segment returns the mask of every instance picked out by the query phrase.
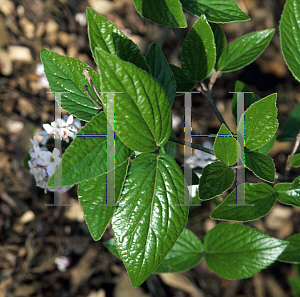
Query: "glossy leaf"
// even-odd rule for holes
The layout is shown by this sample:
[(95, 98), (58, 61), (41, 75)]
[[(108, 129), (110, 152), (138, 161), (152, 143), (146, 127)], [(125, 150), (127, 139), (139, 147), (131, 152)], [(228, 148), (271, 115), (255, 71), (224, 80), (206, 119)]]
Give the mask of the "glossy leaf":
[(88, 122), (100, 111), (98, 109), (83, 90), (83, 85), (88, 85), (88, 89), (94, 100), (98, 101), (98, 100), (83, 73), (84, 68), (89, 70), (92, 79), (97, 89), (100, 89), (99, 75), (86, 64), (76, 59), (60, 55), (46, 49), (42, 49), (41, 54), (41, 59), (44, 66), (44, 70), (52, 92), (61, 92), (61, 107), (78, 118)]
[(244, 156), (244, 160), (246, 167), (252, 171), (259, 178), (272, 183), (275, 181), (275, 166), (272, 158), (271, 157), (258, 152), (250, 151), (248, 151), (245, 147)]
[(276, 201), (276, 194), (273, 189), (273, 188), (266, 184), (262, 183), (253, 184), (249, 183), (244, 184), (239, 186), (239, 188), (244, 187), (245, 199), (245, 204), (250, 204), (254, 206), (237, 205), (237, 200), (236, 189), (228, 195), (226, 199), (211, 213), (211, 218), (219, 220), (233, 221), (244, 222), (256, 220), (266, 215), (271, 210), (274, 205)]
[[(86, 222), (89, 229), (90, 233), (94, 240), (100, 240), (115, 211), (116, 207), (112, 205), (107, 205), (111, 202), (106, 200), (110, 199), (107, 195), (107, 174), (103, 174), (95, 178), (82, 182), (78, 186), (78, 196), (81, 206), (83, 210)], [(114, 182), (115, 190), (115, 203), (117, 203), (127, 172), (127, 168), (129, 163), (129, 159), (128, 159), (115, 168), (115, 178)]]
[(120, 256), (119, 255), (116, 247), (114, 238), (112, 238), (108, 240), (104, 242), (103, 241), (103, 245), (108, 249), (115, 255), (120, 258)]
[(222, 124), (215, 140), (214, 145), (214, 151), (215, 155), (220, 161), (224, 162), (227, 166), (231, 166), (235, 164), (237, 161), (237, 148), (238, 144), (237, 140), (233, 137), (231, 133), (226, 127), (224, 124)]
[(152, 43), (145, 57), (150, 69), (152, 75), (161, 85), (165, 91), (169, 99), (171, 107), (175, 97), (176, 87), (176, 83), (175, 78), (171, 69), (170, 68), (166, 58), (160, 47), (158, 43)]
[[(64, 153), (61, 162), (55, 172), (62, 172), (62, 186), (71, 185), (85, 181), (106, 173), (107, 169), (107, 122), (105, 113), (103, 112), (96, 116), (79, 131), (76, 137)], [(119, 166), (123, 162), (128, 159), (131, 153), (130, 149), (125, 146), (116, 135), (115, 138), (115, 149), (119, 153), (115, 155), (115, 166)], [(48, 182), (48, 187), (54, 187), (54, 174)]]
[(292, 166), (296, 168), (299, 167), (300, 167), (300, 154), (297, 154), (292, 157), (290, 162)]
[(271, 237), (256, 229), (237, 224), (231, 224), (223, 223), (217, 225), (206, 234), (204, 242), (205, 256), (205, 261), (210, 269), (219, 275), (228, 279), (240, 279), (250, 277), (261, 270), (272, 264), (287, 246), (288, 242)]
[(254, 150), (259, 148), (267, 143), (273, 136), (276, 132), (278, 127), (277, 114), (276, 102), (277, 94), (272, 94), (254, 103), (245, 111), (244, 116), (242, 116), (238, 127), (238, 132), (245, 126), (245, 146), (249, 150)]
[(300, 82), (300, 20), (300, 4), (298, 0), (287, 0), (282, 15), (280, 23), (280, 35), (282, 52), (285, 60), (290, 70), (296, 79)]
[(200, 178), (199, 189), (199, 198), (202, 200), (206, 200), (211, 199), (221, 194), (225, 191), (230, 188), (233, 183), (235, 176), (235, 174), (232, 168), (228, 167), (222, 162), (215, 162), (208, 165), (203, 169), (202, 174)]
[(167, 254), (172, 248), (186, 225), (188, 213), (188, 206), (183, 205), (185, 200), (189, 199), (188, 191), (181, 171), (174, 159), (165, 154), (160, 155), (152, 154), (143, 154), (134, 160), (127, 176), (120, 201), (124, 206), (118, 208), (112, 220), (112, 225), (118, 252), (126, 267), (133, 286), (136, 287), (142, 284), (145, 280), (161, 263)]
[[(177, 143), (171, 141), (167, 141), (167, 142), (164, 146), (160, 147), (159, 152), (159, 153), (163, 153), (167, 154), (173, 158), (175, 158), (177, 153)], [(171, 136), (176, 137), (176, 135), (172, 128), (171, 135)]]
[[(100, 70), (100, 74), (101, 88), (102, 92), (123, 92), (114, 95), (115, 123), (114, 122), (116, 132), (124, 144), (133, 150), (141, 152), (151, 152), (156, 150), (158, 146), (164, 145), (168, 140), (171, 132), (172, 124), (172, 115), (169, 100), (161, 85), (149, 74), (132, 64), (124, 61), (98, 48), (96, 54), (97, 60), (97, 64)], [(107, 109), (107, 98), (103, 95), (104, 107), (105, 112)]]
[(201, 81), (209, 76), (215, 64), (216, 58), (216, 50), (214, 41), (214, 37), (211, 29), (204, 15), (202, 15), (199, 19), (194, 25), (188, 34), (184, 42), (182, 49), (181, 58), (181, 62), (182, 70), (193, 80), (197, 81)]
[(143, 55), (138, 47), (132, 40), (125, 36), (123, 32), (114, 24), (109, 21), (104, 17), (96, 12), (91, 8), (87, 8), (88, 35), (89, 37), (90, 46), (94, 59), (96, 59), (95, 50), (96, 48), (100, 48), (105, 51), (113, 55), (117, 56), (121, 59), (132, 63), (138, 67), (150, 73), (150, 70)]
[(259, 148), (259, 152), (263, 154), (265, 154), (269, 153), (273, 146), (275, 142), (277, 136), (275, 133), (274, 135), (266, 144)]
[(173, 27), (188, 27), (182, 10), (181, 3), (177, 0), (169, 0), (165, 1), (155, 0), (150, 1), (140, 0), (133, 0), (134, 3), (137, 10), (141, 16), (150, 20), (155, 23), (166, 26)]
[(207, 0), (180, 0), (184, 9), (189, 12), (200, 17), (203, 13), (209, 21), (219, 23), (226, 23), (236, 21), (245, 21), (250, 19), (239, 7), (234, 0), (213, 0), (215, 1)]
[[(244, 111), (245, 111), (254, 103), (260, 100), (261, 98), (259, 96), (252, 92), (253, 93), (244, 93)], [(236, 81), (235, 88), (235, 92), (251, 92), (251, 91), (244, 83), (240, 81)], [(232, 112), (236, 122), (237, 122), (237, 94), (235, 93), (233, 97), (232, 104)]]
[(288, 246), (278, 258), (279, 261), (283, 262), (296, 264), (300, 264), (300, 234), (296, 234), (286, 239), (289, 243), (289, 245)]
[(237, 70), (242, 68), (246, 66), (251, 63), (259, 57), (268, 45), (272, 38), (274, 34), (275, 30), (273, 29), (267, 29), (262, 31), (254, 32), (247, 34), (237, 39), (228, 45), (227, 50), (226, 58), (223, 66), (220, 70), (223, 72), (228, 72)]
[(224, 63), (226, 57), (227, 43), (226, 37), (224, 33), (224, 32), (219, 24), (211, 23), (210, 22), (210, 26), (212, 30), (214, 37), (216, 48), (216, 60), (214, 68), (217, 71), (221, 69)]
[(171, 250), (166, 256), (163, 261), (156, 269), (153, 273), (170, 273), (168, 272), (175, 273), (182, 272), (190, 269), (197, 265), (200, 261), (203, 255), (203, 244), (193, 232), (187, 229), (184, 229), (175, 244)]
[(298, 177), (292, 182), (294, 183), (279, 183), (274, 186), (274, 190), (275, 190), (277, 194), (277, 198), (280, 202), (284, 204), (297, 206), (300, 207), (300, 177)]
[(295, 141), (295, 139), (297, 135), (300, 131), (300, 103), (298, 103), (290, 115), (280, 134), (277, 138), (278, 141)]
[[(195, 85), (195, 83), (187, 76), (186, 75), (182, 69), (172, 64), (169, 64), (170, 67), (174, 75), (176, 82), (177, 87), (176, 88), (176, 92), (188, 92), (194, 89)], [(176, 96), (181, 95), (183, 95), (179, 93), (176, 93)]]

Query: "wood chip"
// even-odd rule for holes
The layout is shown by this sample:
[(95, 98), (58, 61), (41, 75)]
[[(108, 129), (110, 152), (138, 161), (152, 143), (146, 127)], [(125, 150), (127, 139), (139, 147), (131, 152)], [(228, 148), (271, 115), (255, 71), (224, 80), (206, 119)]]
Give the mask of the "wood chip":
[(21, 17), (19, 21), (20, 27), (21, 27), (23, 31), (25, 36), (29, 39), (33, 39), (35, 34), (35, 25), (25, 17)]
[(28, 63), (32, 62), (33, 59), (29, 48), (28, 47), (12, 45), (8, 47), (8, 54), (11, 61), (18, 61), (26, 63)]
[[(1, 49), (0, 50), (0, 72), (5, 76), (10, 76), (13, 72), (13, 67), (12, 62), (8, 54), (5, 50)], [(1, 37), (1, 33), (0, 35)]]
[(7, 0), (1, 0), (0, 3), (0, 10), (5, 16), (9, 16), (13, 13), (15, 9), (15, 5), (13, 1)]

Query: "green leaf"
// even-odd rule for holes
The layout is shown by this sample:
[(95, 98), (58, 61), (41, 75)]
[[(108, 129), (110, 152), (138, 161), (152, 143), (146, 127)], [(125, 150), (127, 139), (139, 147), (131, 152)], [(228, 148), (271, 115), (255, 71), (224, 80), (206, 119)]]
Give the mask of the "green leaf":
[(191, 171), (192, 173), (192, 183), (188, 183), (188, 180), (187, 183), (188, 186), (193, 185), (199, 185), (199, 178), (198, 176), (190, 167), (186, 166), (180, 166), (180, 168), (182, 171), (182, 172), (184, 176), (184, 172), (187, 171)]
[(253, 62), (255, 60), (260, 56), (271, 40), (274, 34), (275, 30), (273, 29), (267, 29), (262, 31), (254, 32), (247, 34), (237, 39), (228, 45), (227, 50), (226, 58), (223, 66), (220, 70), (223, 72), (228, 72), (237, 70), (242, 68)]
[(296, 278), (288, 278), (288, 281), (290, 286), (293, 293), (293, 296), (295, 297), (299, 297), (300, 295), (300, 282), (299, 278), (295, 279)]
[(222, 223), (217, 225), (206, 234), (204, 242), (205, 256), (206, 263), (210, 269), (219, 275), (228, 279), (240, 279), (250, 277), (261, 270), (272, 264), (287, 246), (288, 242), (274, 238), (273, 238), (262, 232), (252, 228), (237, 224)]
[(222, 124), (215, 140), (214, 145), (214, 149), (215, 155), (220, 161), (224, 162), (227, 166), (231, 166), (235, 164), (237, 161), (237, 146), (238, 144), (236, 140), (232, 135), (230, 131), (228, 130), (224, 124)]
[(87, 8), (88, 35), (89, 37), (90, 46), (94, 59), (96, 59), (95, 50), (96, 48), (100, 48), (109, 53), (117, 56), (121, 59), (132, 63), (138, 67), (150, 73), (150, 70), (147, 64), (145, 59), (137, 45), (130, 39), (126, 37), (120, 29), (114, 24), (110, 22), (105, 18), (97, 13), (91, 8)]
[[(167, 141), (167, 142), (164, 146), (160, 147), (159, 152), (160, 154), (163, 153), (167, 154), (173, 158), (175, 158), (177, 153), (177, 143), (176, 143), (172, 141)], [(171, 136), (176, 137), (176, 135), (172, 128), (171, 135)]]
[(242, 116), (238, 128), (238, 132), (245, 127), (245, 146), (249, 150), (254, 150), (259, 148), (266, 144), (273, 136), (276, 132), (278, 127), (277, 115), (277, 111), (276, 104), (277, 94), (272, 94), (252, 104), (245, 112)]
[(169, 0), (165, 1), (157, 0), (148, 1), (142, 0), (133, 0), (134, 3), (137, 10), (141, 16), (150, 20), (155, 23), (166, 26), (173, 27), (188, 27), (182, 10), (181, 3), (177, 0)]
[(161, 263), (167, 254), (172, 248), (186, 225), (188, 213), (188, 207), (182, 204), (189, 199), (188, 190), (181, 171), (175, 160), (165, 154), (160, 155), (152, 154), (142, 154), (132, 162), (124, 187), (119, 203), (124, 205), (118, 208), (112, 220), (112, 225), (118, 252), (126, 267), (133, 286), (137, 287), (143, 283), (147, 278)]
[[(71, 185), (85, 181), (106, 173), (107, 169), (107, 122), (105, 113), (103, 112), (96, 116), (79, 131), (76, 137), (64, 153), (61, 162), (55, 172), (62, 172), (62, 186), (66, 186)], [(125, 146), (116, 135), (115, 138), (115, 149), (119, 153), (115, 155), (115, 168), (128, 159), (131, 153), (130, 149)], [(54, 174), (48, 182), (48, 187), (54, 187)]]
[(175, 78), (171, 69), (170, 68), (168, 63), (158, 43), (152, 43), (145, 57), (147, 62), (150, 67), (151, 74), (161, 85), (165, 91), (169, 99), (171, 107), (174, 100), (176, 89), (176, 83)]
[(297, 154), (293, 156), (290, 161), (291, 165), (296, 168), (299, 167), (300, 167), (300, 154)]
[(280, 202), (284, 204), (297, 206), (300, 207), (300, 176), (293, 181), (293, 183), (280, 183), (275, 185), (274, 188), (277, 194), (277, 198)]
[(224, 63), (226, 57), (227, 43), (226, 37), (224, 33), (224, 32), (219, 24), (211, 23), (210, 22), (210, 26), (212, 30), (214, 37), (216, 48), (216, 60), (214, 68), (217, 71), (221, 69)]
[[(195, 85), (195, 83), (187, 76), (186, 75), (182, 69), (172, 64), (169, 64), (170, 67), (174, 75), (176, 82), (176, 92), (188, 92), (194, 89)], [(176, 96), (182, 95), (183, 94), (177, 93)]]
[[(80, 183), (78, 187), (78, 197), (83, 210), (86, 222), (89, 229), (90, 233), (94, 240), (99, 240), (102, 236), (114, 213), (116, 208), (115, 206), (109, 205), (110, 201), (106, 201), (109, 199), (107, 195), (107, 174), (103, 174), (95, 178)], [(115, 179), (114, 183), (115, 191), (115, 202), (116, 204), (121, 192), (121, 191), (126, 175), (129, 162), (129, 159), (128, 159), (115, 169)]]
[(202, 174), (200, 178), (199, 189), (199, 198), (202, 200), (206, 200), (211, 199), (221, 194), (225, 191), (230, 188), (233, 183), (235, 176), (235, 174), (232, 168), (228, 167), (222, 162), (215, 162), (208, 165), (203, 169)]
[(286, 239), (289, 243), (289, 245), (288, 246), (278, 258), (279, 261), (283, 262), (296, 264), (300, 264), (300, 234), (296, 234)]
[(176, 242), (174, 246), (171, 250), (166, 256), (163, 261), (156, 269), (153, 273), (176, 273), (185, 271), (190, 269), (197, 265), (200, 261), (203, 255), (203, 244), (194, 233), (187, 229), (184, 229)]
[(275, 179), (275, 166), (272, 158), (271, 157), (258, 152), (252, 151), (247, 150), (247, 148), (245, 148), (244, 155), (244, 160), (246, 167), (252, 171), (256, 176), (264, 180), (269, 182), (274, 183)]
[(182, 48), (181, 59), (181, 63), (182, 69), (192, 80), (201, 81), (209, 76), (215, 64), (216, 58), (216, 51), (213, 33), (204, 15), (202, 15), (199, 19), (194, 25), (188, 34), (185, 40)]
[[(98, 48), (96, 51), (97, 62), (100, 72), (101, 92), (123, 92), (114, 95), (115, 123), (115, 131), (118, 135), (124, 144), (133, 150), (141, 152), (151, 152), (156, 150), (158, 146), (163, 146), (168, 140), (171, 132), (172, 124), (172, 115), (169, 100), (161, 85), (149, 74), (132, 64), (124, 61)], [(104, 111), (107, 111), (107, 98), (103, 94)]]
[[(254, 103), (260, 100), (261, 98), (259, 96), (252, 92), (253, 93), (245, 93), (244, 96), (244, 109), (245, 111)], [(235, 92), (247, 92), (251, 92), (251, 91), (244, 83), (240, 81), (236, 81), (235, 88)], [(235, 93), (232, 102), (232, 111), (233, 115), (235, 118), (235, 122), (237, 122), (237, 94)]]
[[(166, 256), (162, 262), (153, 273), (170, 273), (182, 272), (190, 269), (197, 265), (200, 261), (203, 255), (203, 244), (194, 233), (187, 229), (184, 229), (173, 247), (170, 251)], [(112, 253), (119, 257), (115, 242), (113, 238), (103, 243)]]
[(300, 82), (300, 37), (299, 39), (300, 33), (300, 4), (298, 0), (287, 0), (283, 11), (280, 23), (280, 35), (282, 51), (285, 60), (290, 70), (296, 79)]
[(46, 49), (42, 49), (41, 54), (41, 59), (44, 66), (44, 70), (52, 92), (62, 92), (61, 97), (61, 107), (78, 118), (88, 122), (100, 111), (98, 109), (83, 90), (83, 85), (88, 85), (88, 89), (90, 93), (97, 102), (98, 100), (84, 75), (82, 74), (84, 69), (88, 69), (91, 77), (97, 89), (100, 90), (99, 75), (86, 64), (76, 59), (60, 55)]
[(236, 21), (245, 21), (250, 19), (239, 7), (234, 0), (213, 0), (215, 1), (207, 0), (180, 0), (184, 9), (189, 12), (200, 17), (203, 13), (209, 21), (217, 23), (226, 23)]
[(273, 146), (277, 136), (275, 133), (274, 135), (266, 144), (259, 148), (259, 152), (263, 154), (265, 154), (269, 153)]
[[(220, 220), (233, 221), (244, 222), (256, 220), (264, 216), (271, 210), (274, 205), (276, 201), (276, 194), (273, 189), (273, 188), (266, 184), (262, 183), (253, 184), (249, 183), (247, 183), (237, 186), (243, 191), (244, 186), (245, 200), (245, 204), (250, 204), (254, 206), (237, 205), (237, 200), (236, 189), (228, 195), (226, 199), (210, 214), (212, 219)], [(236, 205), (229, 206), (233, 204)], [(238, 193), (240, 192), (238, 189)]]
[(290, 115), (280, 134), (277, 138), (278, 141), (295, 141), (295, 139), (300, 129), (300, 103), (298, 103)]

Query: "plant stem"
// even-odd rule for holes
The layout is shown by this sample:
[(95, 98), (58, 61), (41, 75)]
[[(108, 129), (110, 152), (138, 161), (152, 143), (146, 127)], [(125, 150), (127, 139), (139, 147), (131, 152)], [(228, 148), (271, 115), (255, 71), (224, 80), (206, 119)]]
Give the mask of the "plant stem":
[(91, 94), (89, 93), (87, 85), (84, 85), (83, 88), (85, 92), (93, 103), (94, 103), (96, 107), (100, 110), (102, 110), (102, 106), (92, 98)]
[(182, 140), (183, 139), (179, 139), (171, 136), (169, 137), (169, 141), (175, 142), (180, 144), (182, 145), (186, 145), (195, 149), (197, 149), (209, 154), (214, 155), (215, 155), (213, 150), (211, 150), (202, 146), (203, 145), (195, 144)]
[(91, 78), (88, 70), (86, 69), (84, 69), (83, 74), (87, 79), (93, 90), (99, 100), (101, 101), (102, 105), (104, 105), (103, 102), (103, 101), (94, 84)]
[(286, 173), (289, 173), (287, 172), (291, 169), (291, 165), (290, 162), (292, 157), (293, 157), (297, 150), (299, 146), (300, 142), (300, 130), (297, 136), (296, 135), (296, 140), (291, 154), (288, 156), (287, 160), (286, 169)]
[(178, 39), (181, 46), (183, 45), (183, 41), (184, 42), (182, 37), (179, 32), (178, 28), (172, 28), (175, 34)]
[(211, 90), (208, 89), (204, 82), (200, 82), (196, 88), (196, 89), (204, 95), (208, 100), (212, 106), (217, 117), (221, 124), (224, 124), (229, 131), (233, 134), (233, 133), (228, 126), (225, 121), (223, 117), (219, 111), (213, 99)]

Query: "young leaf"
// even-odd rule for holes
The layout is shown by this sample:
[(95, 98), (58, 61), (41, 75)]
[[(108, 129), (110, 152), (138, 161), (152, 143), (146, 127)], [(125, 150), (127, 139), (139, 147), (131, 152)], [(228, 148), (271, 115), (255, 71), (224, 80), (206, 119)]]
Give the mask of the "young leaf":
[[(195, 83), (187, 76), (186, 75), (182, 69), (172, 64), (169, 64), (170, 67), (174, 75), (176, 83), (176, 92), (184, 92), (188, 92), (194, 89), (195, 85)], [(183, 94), (177, 93), (176, 94), (176, 96), (182, 95)]]
[(217, 71), (221, 69), (224, 63), (226, 55), (227, 45), (227, 41), (224, 32), (219, 24), (211, 23), (210, 22), (210, 26), (212, 30), (214, 37), (216, 48), (216, 60), (214, 68)]
[(246, 167), (252, 171), (256, 176), (268, 182), (274, 183), (275, 179), (275, 166), (272, 158), (268, 156), (258, 152), (250, 151), (245, 148), (244, 155), (244, 160)]
[[(244, 109), (245, 111), (254, 103), (260, 100), (261, 98), (259, 96), (252, 92), (253, 93), (245, 93), (244, 96)], [(245, 92), (251, 92), (251, 91), (244, 83), (240, 81), (236, 81), (235, 88), (235, 92)], [(237, 94), (235, 93), (234, 94), (232, 102), (232, 113), (235, 118), (236, 124), (237, 122)]]
[(215, 155), (220, 161), (224, 162), (227, 166), (231, 166), (234, 165), (237, 161), (237, 149), (238, 143), (231, 133), (226, 127), (224, 124), (222, 124), (215, 140), (214, 145), (214, 149)]
[(288, 246), (278, 258), (279, 261), (283, 262), (296, 264), (300, 264), (300, 234), (296, 234), (286, 239), (289, 243), (289, 245)]
[(280, 35), (282, 51), (285, 60), (290, 70), (296, 79), (300, 82), (300, 38), (299, 40), (300, 32), (300, 4), (298, 0), (287, 0), (282, 15), (280, 23)]
[(194, 25), (188, 34), (185, 40), (182, 48), (181, 61), (182, 69), (192, 80), (201, 81), (209, 76), (215, 64), (216, 58), (216, 50), (214, 41), (214, 37), (211, 29), (204, 15), (202, 15), (198, 21)]
[[(64, 153), (61, 162), (55, 172), (62, 172), (62, 186), (66, 186), (71, 185), (85, 181), (106, 173), (107, 169), (107, 122), (105, 113), (103, 112), (96, 116), (79, 131), (76, 137)], [(131, 150), (124, 145), (116, 134), (115, 139), (115, 149), (119, 153), (115, 155), (115, 165), (116, 167), (120, 165), (131, 156)], [(54, 187), (54, 174), (48, 182), (48, 187)]]
[(158, 43), (152, 43), (145, 57), (150, 69), (152, 76), (161, 84), (167, 95), (169, 99), (171, 107), (174, 100), (176, 89), (176, 83), (175, 78), (171, 69), (170, 68), (168, 63)]
[[(89, 229), (90, 233), (94, 240), (99, 240), (102, 236), (106, 229), (115, 211), (116, 207), (114, 206), (108, 205), (109, 201), (107, 201), (107, 177), (105, 173), (95, 178), (79, 183), (78, 188), (78, 197), (83, 210), (86, 222)], [(115, 168), (115, 179), (114, 183), (115, 191), (115, 203), (117, 203), (127, 172), (129, 162), (129, 158), (121, 164)]]
[(271, 40), (274, 34), (275, 30), (273, 29), (267, 29), (262, 31), (254, 32), (247, 34), (237, 39), (228, 45), (227, 50), (226, 58), (223, 66), (220, 70), (223, 72), (228, 72), (237, 70), (246, 66), (258, 58), (267, 46)]
[(163, 1), (159, 0), (146, 1), (142, 0), (133, 0), (134, 3), (137, 10), (141, 16), (148, 19), (157, 24), (172, 27), (188, 27), (179, 0), (167, 0)]
[(277, 138), (278, 141), (295, 141), (295, 139), (300, 130), (300, 103), (298, 103), (290, 115), (280, 134)]
[(202, 200), (206, 200), (211, 199), (221, 194), (225, 191), (230, 188), (233, 183), (235, 176), (235, 174), (232, 168), (228, 167), (222, 162), (215, 162), (208, 165), (203, 169), (202, 174), (200, 178), (199, 189), (199, 198)]
[(220, 220), (233, 221), (244, 222), (256, 220), (264, 216), (271, 210), (274, 205), (276, 201), (276, 194), (272, 187), (268, 185), (263, 183), (254, 184), (248, 183), (243, 184), (237, 187), (244, 187), (245, 199), (245, 204), (252, 204), (253, 206), (236, 205), (232, 206), (232, 204), (236, 204), (237, 197), (236, 193), (236, 189), (228, 195), (224, 201), (210, 214), (212, 219)]
[(293, 181), (293, 183), (279, 183), (274, 186), (274, 190), (275, 190), (277, 194), (277, 198), (280, 202), (284, 204), (297, 206), (300, 207), (300, 176)]
[(195, 234), (188, 229), (184, 229), (175, 244), (171, 250), (166, 256), (160, 265), (156, 269), (153, 273), (176, 273), (185, 271), (190, 269), (197, 265), (200, 261), (203, 255), (203, 244)]
[[(97, 62), (100, 72), (101, 92), (122, 92), (122, 94), (115, 94), (114, 98), (115, 120), (115, 130), (118, 135), (124, 144), (133, 150), (141, 152), (151, 152), (156, 150), (158, 146), (164, 145), (168, 140), (171, 132), (172, 124), (172, 115), (169, 100), (161, 85), (149, 74), (132, 64), (124, 61), (98, 48), (96, 51)], [(107, 98), (103, 95), (104, 111), (107, 111)]]
[(292, 157), (290, 162), (292, 166), (296, 168), (299, 167), (300, 167), (300, 154), (297, 154)]
[(252, 104), (245, 112), (242, 116), (238, 128), (239, 132), (245, 126), (245, 146), (249, 150), (254, 150), (259, 148), (267, 143), (273, 136), (276, 132), (278, 127), (277, 115), (277, 111), (276, 104), (277, 94), (272, 94)]
[(288, 245), (288, 242), (274, 238), (273, 238), (262, 232), (252, 228), (237, 224), (222, 223), (217, 225), (206, 234), (204, 242), (205, 260), (210, 269), (219, 275), (228, 279), (239, 279), (251, 277), (253, 275), (273, 263), (282, 252)]
[(83, 76), (83, 71), (86, 67), (89, 71), (92, 79), (97, 89), (100, 89), (99, 75), (86, 64), (76, 59), (60, 55), (47, 49), (42, 49), (41, 54), (41, 59), (44, 66), (44, 70), (52, 92), (61, 92), (61, 107), (78, 118), (88, 122), (100, 111), (98, 109), (83, 90), (83, 85), (88, 85), (88, 90), (93, 97), (97, 102), (97, 98), (84, 75)]
[(236, 21), (245, 21), (250, 19), (239, 7), (234, 0), (213, 0), (215, 1), (207, 0), (180, 0), (184, 9), (189, 12), (200, 17), (203, 13), (209, 21), (217, 23), (226, 23)]
[(274, 135), (266, 144), (259, 148), (259, 152), (263, 154), (265, 154), (269, 153), (273, 146), (277, 136), (275, 133)]
[(95, 50), (96, 48), (100, 48), (113, 55), (117, 56), (121, 59), (132, 63), (138, 67), (150, 73), (150, 70), (145, 60), (145, 59), (137, 45), (130, 39), (126, 37), (120, 29), (114, 24), (110, 22), (105, 18), (97, 13), (91, 8), (87, 8), (86, 15), (87, 13), (88, 30), (88, 34), (89, 38), (90, 46), (94, 59), (96, 59)]
[(185, 227), (188, 214), (188, 206), (183, 205), (185, 200), (189, 199), (188, 189), (184, 183), (184, 179), (181, 171), (175, 160), (166, 154), (158, 155), (157, 154), (143, 154), (134, 160), (128, 173), (119, 203), (124, 205), (118, 208), (112, 220), (112, 225), (115, 236), (116, 245), (119, 254), (126, 267), (133, 286), (137, 287), (143, 283), (147, 278), (161, 263), (167, 254), (172, 248)]

